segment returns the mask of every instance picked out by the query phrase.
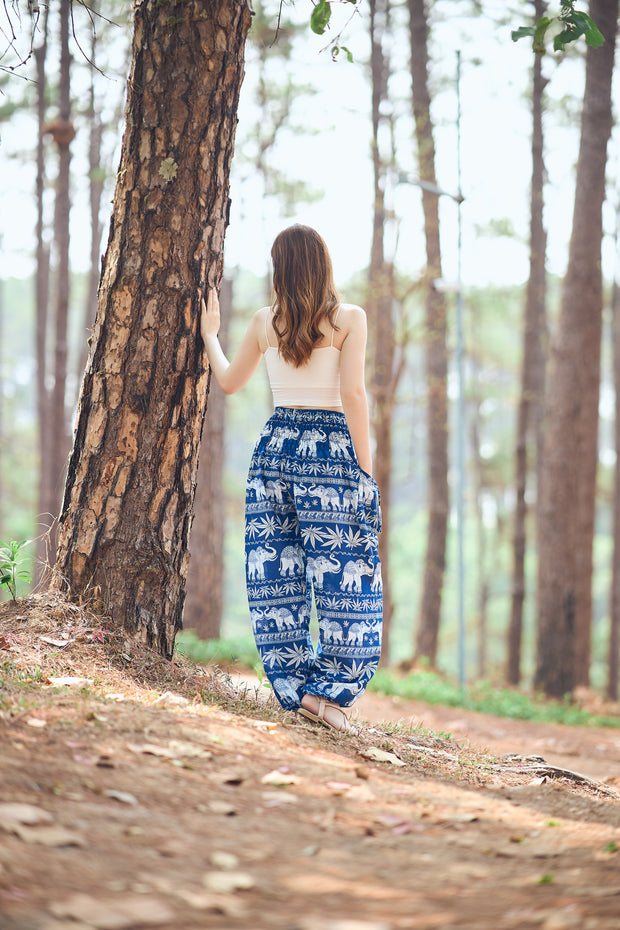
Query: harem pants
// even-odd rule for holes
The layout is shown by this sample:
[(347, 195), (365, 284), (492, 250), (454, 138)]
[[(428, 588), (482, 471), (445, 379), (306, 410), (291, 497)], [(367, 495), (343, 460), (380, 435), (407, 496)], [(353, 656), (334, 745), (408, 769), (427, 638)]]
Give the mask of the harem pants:
[[(277, 407), (260, 435), (252, 457), (247, 484), (245, 534), (247, 589), (254, 636), (264, 669), (278, 700), (285, 709), (299, 708), (304, 693), (319, 695), (342, 706), (349, 706), (363, 693), (380, 660), (382, 624), (382, 590), (378, 543), (381, 521), (379, 490), (373, 478), (359, 468), (343, 412)], [(313, 590), (318, 617), (319, 640), (315, 651), (309, 631)]]

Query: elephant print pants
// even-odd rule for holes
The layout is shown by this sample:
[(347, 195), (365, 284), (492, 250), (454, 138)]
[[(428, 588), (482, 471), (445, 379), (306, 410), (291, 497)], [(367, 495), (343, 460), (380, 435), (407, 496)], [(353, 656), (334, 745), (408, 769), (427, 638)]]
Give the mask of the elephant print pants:
[[(379, 491), (375, 481), (358, 466), (344, 414), (335, 411), (277, 407), (263, 430), (253, 452), (247, 483), (245, 533), (247, 590), (254, 635), (265, 672), (281, 705), (286, 709), (299, 708), (304, 693), (318, 695), (345, 707), (351, 705), (364, 691), (380, 660), (382, 624), (382, 588), (378, 544), (381, 521)], [(312, 592), (315, 598), (320, 637), (315, 651), (309, 632)]]

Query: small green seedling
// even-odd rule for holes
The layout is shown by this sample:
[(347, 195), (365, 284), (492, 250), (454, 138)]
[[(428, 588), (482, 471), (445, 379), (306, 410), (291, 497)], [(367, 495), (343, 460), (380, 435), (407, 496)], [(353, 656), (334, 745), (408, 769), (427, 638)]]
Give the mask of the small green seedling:
[(31, 578), (28, 572), (19, 568), (22, 559), (21, 550), (30, 543), (28, 540), (17, 542), (13, 540), (8, 543), (4, 543), (0, 542), (0, 586), (6, 587), (10, 594), (14, 602), (17, 596), (17, 585), (19, 580), (30, 582)]

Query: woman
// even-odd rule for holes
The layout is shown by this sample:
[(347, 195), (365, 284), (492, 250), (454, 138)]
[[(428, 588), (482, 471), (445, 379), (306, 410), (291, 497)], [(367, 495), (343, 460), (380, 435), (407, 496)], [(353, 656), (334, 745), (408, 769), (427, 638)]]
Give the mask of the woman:
[[(381, 517), (378, 487), (373, 479), (364, 366), (367, 333), (365, 312), (359, 307), (340, 303), (334, 287), (331, 261), (324, 241), (313, 228), (296, 224), (280, 233), (273, 243), (273, 304), (256, 312), (233, 360), (229, 363), (218, 342), (219, 306), (216, 292), (211, 289), (202, 305), (201, 330), (212, 372), (226, 394), (235, 393), (248, 382), (264, 355), (276, 408), (257, 441), (250, 465), (246, 497), (246, 567), (248, 599), (257, 647), (272, 688), (282, 706), (339, 731), (353, 731), (345, 711), (363, 692), (381, 657), (382, 593), (378, 541)], [(309, 631), (312, 592), (315, 598), (320, 639), (315, 653)]]

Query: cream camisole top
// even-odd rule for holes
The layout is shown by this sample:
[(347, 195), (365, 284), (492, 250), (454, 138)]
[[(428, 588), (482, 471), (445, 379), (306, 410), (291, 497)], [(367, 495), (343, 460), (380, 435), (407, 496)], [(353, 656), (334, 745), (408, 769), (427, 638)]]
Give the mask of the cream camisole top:
[[(297, 368), (283, 360), (277, 347), (270, 345), (267, 327), (268, 313), (265, 317), (265, 333), (268, 344), (264, 354), (268, 375), (273, 396), (274, 406), (300, 406), (312, 408), (342, 407), (340, 392), (340, 350), (333, 345), (334, 329), (332, 332), (330, 345), (313, 349), (307, 363)], [(340, 310), (339, 306), (334, 321), (336, 323)]]

